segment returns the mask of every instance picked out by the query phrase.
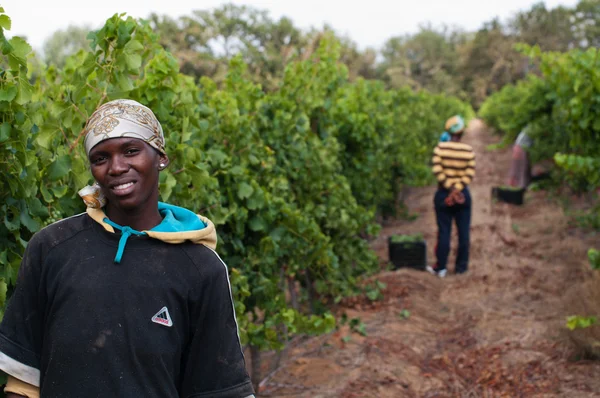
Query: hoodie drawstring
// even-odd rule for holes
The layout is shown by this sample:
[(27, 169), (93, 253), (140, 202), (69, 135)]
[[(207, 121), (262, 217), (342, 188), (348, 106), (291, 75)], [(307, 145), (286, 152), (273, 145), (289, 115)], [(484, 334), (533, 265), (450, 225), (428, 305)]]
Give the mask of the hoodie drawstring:
[(121, 237), (119, 241), (117, 253), (114, 260), (115, 263), (119, 264), (122, 258), (127, 241), (127, 240), (131, 235), (142, 236), (146, 236), (147, 233), (138, 231), (131, 228), (127, 226), (121, 226), (111, 221), (105, 217), (103, 220), (104, 222), (121, 231)]

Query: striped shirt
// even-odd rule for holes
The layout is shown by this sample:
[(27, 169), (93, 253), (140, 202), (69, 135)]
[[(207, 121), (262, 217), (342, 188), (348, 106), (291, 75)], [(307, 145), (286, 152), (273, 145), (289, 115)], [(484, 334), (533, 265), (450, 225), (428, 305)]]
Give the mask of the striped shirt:
[(475, 154), (471, 146), (463, 143), (455, 142), (439, 142), (434, 151), (432, 162), (433, 166), (432, 170), (438, 181), (444, 188), (449, 189), (453, 188), (461, 192), (466, 186), (470, 184), (475, 175)]

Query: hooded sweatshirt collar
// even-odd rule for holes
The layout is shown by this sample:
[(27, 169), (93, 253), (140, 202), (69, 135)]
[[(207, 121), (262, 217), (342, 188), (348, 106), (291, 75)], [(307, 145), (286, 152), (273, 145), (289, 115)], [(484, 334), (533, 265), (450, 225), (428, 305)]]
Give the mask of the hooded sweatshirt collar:
[(121, 236), (117, 253), (115, 259), (115, 263), (120, 263), (128, 238), (132, 235), (148, 236), (171, 244), (178, 244), (189, 241), (195, 244), (201, 244), (215, 250), (217, 241), (216, 230), (213, 223), (207, 218), (196, 214), (191, 211), (181, 207), (159, 202), (158, 207), (159, 212), (163, 218), (162, 222), (151, 230), (137, 231), (127, 226), (121, 226), (108, 219), (102, 209), (87, 208), (87, 214), (109, 232), (115, 233), (115, 229), (121, 231)]

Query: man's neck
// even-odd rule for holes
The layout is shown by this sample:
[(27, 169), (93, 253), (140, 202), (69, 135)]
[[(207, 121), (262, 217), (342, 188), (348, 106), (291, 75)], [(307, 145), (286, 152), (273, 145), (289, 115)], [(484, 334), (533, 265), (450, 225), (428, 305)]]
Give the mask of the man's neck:
[(146, 206), (142, 209), (128, 209), (126, 210), (110, 206), (110, 202), (106, 208), (106, 215), (111, 221), (122, 226), (128, 226), (138, 231), (149, 230), (153, 228), (162, 222), (162, 217), (158, 210), (158, 203), (154, 207)]

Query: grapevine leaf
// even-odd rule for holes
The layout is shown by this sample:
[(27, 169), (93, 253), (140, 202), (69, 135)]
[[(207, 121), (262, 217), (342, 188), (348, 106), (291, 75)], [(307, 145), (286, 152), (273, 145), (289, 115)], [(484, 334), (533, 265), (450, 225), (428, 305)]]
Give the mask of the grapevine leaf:
[(18, 230), (20, 226), (20, 222), (18, 217), (12, 217), (14, 218), (10, 221), (7, 215), (5, 215), (4, 220), (4, 224), (9, 231), (14, 231)]
[(10, 138), (11, 130), (11, 126), (8, 122), (4, 122), (0, 127), (0, 142), (2, 142), (6, 141)]
[(12, 47), (12, 51), (9, 55), (9, 64), (13, 70), (18, 70), (20, 65), (21, 66), (27, 67), (27, 55), (32, 52), (32, 47), (23, 39), (21, 37), (15, 36), (8, 41)]
[(51, 189), (52, 192), (55, 198), (59, 199), (63, 197), (67, 194), (69, 187), (65, 185), (60, 185), (62, 186), (55, 187)]
[(4, 305), (6, 301), (6, 296), (8, 288), (7, 284), (4, 279), (0, 279), (0, 306), (4, 307)]
[(13, 85), (8, 84), (4, 86), (6, 87), (1, 88), (0, 91), (0, 101), (5, 101), (9, 102), (13, 101), (16, 96), (18, 92), (18, 91), (17, 87)]
[(124, 47), (124, 51), (130, 53), (134, 53), (143, 50), (144, 48), (143, 44), (140, 41), (136, 40), (130, 40)]
[(11, 20), (9, 16), (7, 15), (0, 15), (0, 27), (1, 27), (6, 30), (11, 30)]
[(588, 254), (588, 256), (592, 269), (596, 270), (600, 270), (600, 251), (593, 249), (589, 249)]
[(68, 175), (71, 167), (71, 157), (67, 155), (62, 155), (57, 158), (50, 166), (48, 170), (48, 177), (51, 181), (55, 181)]
[(31, 84), (27, 80), (26, 76), (21, 75), (19, 78), (19, 88), (17, 97), (16, 101), (19, 105), (23, 105), (31, 101), (33, 93), (33, 88)]
[(243, 200), (251, 196), (254, 191), (254, 188), (250, 185), (247, 183), (243, 182), (239, 185), (238, 190), (238, 197)]
[(35, 198), (31, 198), (28, 202), (28, 206), (31, 213), (34, 217), (48, 217), (49, 213), (48, 210), (42, 203), (39, 199), (34, 197)]
[(129, 69), (129, 70), (134, 71), (138, 71), (140, 68), (142, 63), (142, 59), (140, 55), (139, 54), (135, 54), (125, 53), (124, 56), (126, 62)]
[(2, 30), (0, 30), (0, 45), (2, 53), (2, 54), (6, 55), (12, 52), (14, 50), (13, 49), (10, 43), (6, 38)]
[(174, 176), (170, 173), (163, 173), (166, 174), (165, 179), (163, 183), (161, 183), (161, 192), (162, 200), (167, 201), (168, 201), (173, 191), (173, 188), (177, 185), (177, 181)]
[(257, 217), (253, 217), (249, 222), (249, 227), (251, 230), (256, 232), (266, 230), (267, 226), (267, 224), (263, 218), (258, 216)]
[(40, 227), (39, 223), (34, 220), (26, 209), (26, 210), (20, 212), (20, 218), (21, 224), (25, 226), (29, 231), (33, 233), (37, 232), (40, 228)]
[(44, 183), (42, 182), (40, 186), (40, 191), (44, 200), (46, 203), (50, 203), (54, 202), (54, 197)]
[(124, 91), (130, 91), (134, 89), (134, 84), (133, 86), (132, 80), (122, 73), (118, 78), (118, 84), (120, 89)]
[(41, 130), (35, 139), (38, 144), (43, 148), (46, 149), (50, 149), (53, 137), (54, 137), (55, 131), (45, 127), (41, 129)]

